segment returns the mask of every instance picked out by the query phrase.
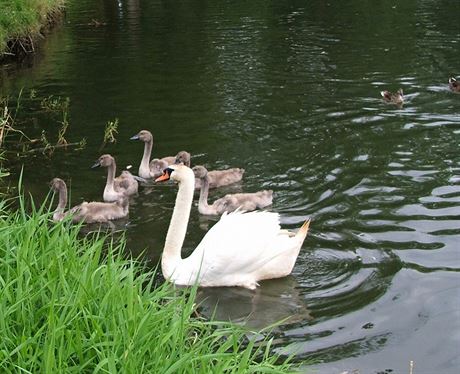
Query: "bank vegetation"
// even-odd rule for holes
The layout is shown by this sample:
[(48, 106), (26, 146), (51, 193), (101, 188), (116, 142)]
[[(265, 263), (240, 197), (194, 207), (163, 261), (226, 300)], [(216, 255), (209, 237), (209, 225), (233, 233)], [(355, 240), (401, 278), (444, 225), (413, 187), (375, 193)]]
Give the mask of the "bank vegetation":
[(25, 55), (35, 51), (37, 41), (42, 38), (44, 33), (62, 17), (66, 0), (0, 0), (0, 61), (9, 58), (20, 58)]

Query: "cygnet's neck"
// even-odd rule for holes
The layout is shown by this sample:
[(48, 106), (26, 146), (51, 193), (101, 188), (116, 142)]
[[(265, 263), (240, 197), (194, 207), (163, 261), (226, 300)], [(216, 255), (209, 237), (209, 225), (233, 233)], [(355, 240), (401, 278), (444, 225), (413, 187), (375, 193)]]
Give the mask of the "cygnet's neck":
[(198, 206), (199, 213), (206, 215), (208, 214), (212, 214), (211, 210), (212, 210), (208, 203), (209, 183), (209, 178), (207, 174), (203, 177), (199, 179), (201, 179), (201, 186), (199, 199)]
[(53, 214), (53, 220), (57, 221), (62, 219), (64, 215), (64, 211), (67, 204), (67, 198), (68, 200), (67, 194), (67, 190), (66, 185), (60, 185), (58, 189), (59, 197), (58, 204), (56, 209)]
[(105, 191), (110, 193), (110, 192), (114, 191), (114, 180), (116, 172), (116, 164), (114, 159), (113, 159), (111, 164), (108, 167), (107, 181), (106, 182)]
[(139, 169), (139, 176), (143, 178), (149, 178), (150, 176), (150, 169), (149, 165), (153, 144), (153, 140), (150, 140), (145, 142), (143, 155)]

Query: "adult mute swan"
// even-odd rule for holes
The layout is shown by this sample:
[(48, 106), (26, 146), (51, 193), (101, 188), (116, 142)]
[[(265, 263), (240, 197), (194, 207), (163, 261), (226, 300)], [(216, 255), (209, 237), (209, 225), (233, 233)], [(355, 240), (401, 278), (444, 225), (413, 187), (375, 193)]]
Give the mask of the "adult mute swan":
[(171, 179), (177, 181), (179, 186), (174, 209), (165, 242), (161, 264), (163, 276), (168, 280), (178, 285), (192, 285), (196, 283), (203, 287), (232, 286), (239, 286), (254, 290), (260, 280), (283, 277), (291, 273), (299, 252), (307, 234), (310, 221), (306, 221), (297, 233), (280, 229), (279, 214), (270, 212), (253, 212), (245, 213), (238, 211), (228, 214), (224, 214), (219, 221), (211, 228), (191, 255), (185, 259), (181, 259), (181, 250), (186, 233), (193, 199), (195, 179), (193, 171), (187, 165), (170, 165), (156, 181), (165, 181)]
[[(209, 184), (209, 188), (216, 188), (232, 184), (241, 181), (245, 170), (241, 168), (229, 168), (231, 169), (209, 171), (208, 174)], [(187, 167), (191, 167), (191, 157), (190, 153), (185, 151), (181, 151), (176, 155), (175, 164), (183, 164), (187, 166)], [(195, 188), (200, 189), (203, 181), (199, 178), (195, 178)]]
[(192, 169), (196, 178), (201, 179), (201, 187), (198, 206), (198, 210), (201, 214), (208, 215), (220, 215), (226, 212), (231, 212), (240, 209), (243, 211), (252, 211), (257, 209), (261, 209), (272, 204), (273, 196), (273, 190), (265, 190), (252, 193), (245, 193), (227, 194), (223, 197), (216, 200), (210, 205), (208, 204), (209, 182), (208, 170), (203, 166), (195, 166)]
[(116, 170), (116, 165), (114, 157), (108, 154), (104, 154), (96, 161), (92, 168), (101, 167), (107, 167), (108, 171), (106, 185), (103, 194), (103, 200), (107, 202), (114, 202), (126, 196), (137, 194), (138, 190), (138, 182), (130, 172), (125, 170), (119, 176), (115, 178)]
[(151, 132), (147, 130), (142, 130), (137, 134), (129, 138), (132, 140), (139, 140), (144, 142), (144, 151), (139, 168), (138, 175), (143, 178), (147, 179), (151, 178), (155, 178), (161, 175), (163, 169), (160, 168), (165, 165), (163, 164), (169, 165), (175, 162), (175, 156), (169, 156), (159, 159), (154, 159), (149, 163), (152, 151), (153, 145), (153, 136)]
[(59, 193), (59, 200), (58, 205), (53, 214), (53, 221), (62, 221), (66, 216), (71, 215), (72, 217), (72, 222), (78, 222), (93, 223), (98, 222), (100, 223), (125, 217), (128, 215), (129, 207), (128, 198), (124, 197), (116, 202), (111, 203), (95, 202), (84, 202), (66, 211), (65, 210), (67, 202), (67, 187), (64, 181), (59, 178), (55, 178), (50, 182), (50, 186), (54, 191)]

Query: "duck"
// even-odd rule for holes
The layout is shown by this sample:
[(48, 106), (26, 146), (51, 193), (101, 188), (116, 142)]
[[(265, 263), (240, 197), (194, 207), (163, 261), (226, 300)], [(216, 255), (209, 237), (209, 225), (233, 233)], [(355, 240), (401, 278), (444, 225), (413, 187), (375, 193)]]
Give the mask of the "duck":
[(161, 177), (156, 178), (155, 183), (170, 180), (178, 182), (178, 191), (162, 254), (161, 267), (164, 278), (177, 285), (188, 286), (196, 284), (201, 287), (243, 287), (254, 291), (261, 280), (284, 277), (290, 274), (309, 230), (310, 220), (306, 220), (297, 232), (281, 229), (279, 213), (265, 211), (243, 212), (239, 210), (223, 214), (218, 222), (208, 231), (194, 251), (186, 258), (181, 258), (181, 251), (187, 230), (194, 193), (195, 176), (192, 169), (182, 164), (174, 164), (165, 169)]
[(162, 175), (163, 168), (158, 172), (158, 160), (169, 165), (174, 163), (176, 158), (173, 156), (169, 156), (159, 159), (155, 159), (149, 162), (151, 155), (153, 144), (153, 137), (151, 132), (147, 130), (142, 130), (137, 134), (129, 138), (132, 140), (139, 140), (144, 142), (144, 151), (139, 168), (138, 175), (143, 178), (148, 179), (155, 178)]
[[(238, 182), (242, 180), (245, 169), (241, 168), (232, 168), (224, 170), (218, 170), (208, 171), (209, 188), (216, 188), (232, 184)], [(175, 164), (183, 164), (190, 168), (191, 164), (191, 156), (189, 152), (185, 151), (180, 151), (176, 156), (175, 160)], [(196, 178), (195, 183), (195, 189), (201, 189), (202, 184), (202, 180), (200, 178)]]
[(201, 181), (201, 187), (198, 208), (199, 213), (206, 215), (220, 215), (226, 212), (231, 212), (240, 209), (244, 211), (251, 211), (264, 208), (272, 204), (273, 198), (273, 190), (265, 190), (252, 193), (246, 193), (228, 194), (221, 198), (216, 200), (209, 206), (208, 201), (209, 181), (207, 169), (203, 166), (196, 166), (192, 168), (196, 179), (198, 177)]
[(460, 92), (460, 84), (454, 77), (450, 77), (452, 78), (449, 78), (449, 88), (454, 92)]
[(138, 181), (129, 171), (125, 170), (119, 176), (115, 178), (116, 170), (116, 163), (114, 157), (109, 154), (105, 154), (100, 156), (98, 160), (92, 165), (92, 168), (101, 167), (107, 167), (108, 170), (107, 179), (103, 194), (103, 200), (106, 202), (113, 202), (125, 197), (134, 195), (138, 193)]
[(53, 221), (57, 222), (61, 221), (70, 215), (72, 222), (95, 223), (102, 223), (122, 218), (128, 216), (129, 206), (129, 202), (127, 196), (115, 202), (110, 203), (100, 202), (84, 202), (66, 211), (65, 210), (67, 203), (67, 187), (65, 182), (59, 178), (54, 178), (50, 183), (50, 187), (59, 194), (59, 199), (57, 208), (53, 213)]
[(380, 93), (383, 98), (385, 102), (395, 104), (401, 106), (404, 102), (403, 90), (401, 88), (395, 93), (393, 93), (389, 91), (381, 91)]

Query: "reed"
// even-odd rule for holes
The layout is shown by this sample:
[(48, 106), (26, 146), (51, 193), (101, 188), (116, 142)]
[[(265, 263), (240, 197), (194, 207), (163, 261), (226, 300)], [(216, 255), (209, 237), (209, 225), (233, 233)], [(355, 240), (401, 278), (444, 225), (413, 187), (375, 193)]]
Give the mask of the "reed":
[(55, 224), (50, 221), (49, 202), (38, 208), (31, 201), (31, 207), (26, 210), (24, 198), (19, 198), (14, 205), (20, 208), (9, 212), (4, 202), (0, 202), (0, 356), (0, 372), (5, 373), (110, 373), (285, 373), (294, 369), (288, 362), (278, 363), (280, 358), (270, 352), (270, 341), (256, 347), (254, 342), (246, 340), (244, 329), (229, 324), (203, 320), (195, 316), (195, 288), (176, 289), (168, 283), (155, 285), (156, 272), (148, 269), (142, 262), (127, 258), (124, 238), (116, 242), (103, 234), (96, 234), (81, 238), (78, 226), (73, 226), (67, 221)]
[[(28, 106), (33, 106), (33, 104), (39, 102), (40, 110), (47, 113), (47, 122), (57, 115), (61, 116), (62, 120), (58, 120), (59, 127), (57, 131), (57, 138), (56, 142), (49, 141), (48, 134), (43, 129), (40, 138), (31, 138), (21, 130), (27, 128), (32, 119), (31, 115), (25, 116), (20, 114), (23, 110), (23, 92), (22, 88), (17, 97), (12, 100), (13, 103), (11, 107), (9, 97), (0, 97), (0, 147), (4, 148), (6, 152), (18, 155), (28, 153), (41, 153), (48, 156), (52, 155), (56, 149), (61, 148), (79, 150), (85, 148), (86, 144), (86, 139), (82, 139), (78, 142), (67, 142), (66, 135), (70, 124), (69, 120), (70, 116), (70, 98), (50, 95), (40, 99), (36, 90), (30, 90), (29, 97)], [(14, 135), (16, 137), (9, 136), (9, 134)]]
[(119, 122), (118, 118), (114, 118), (116, 119), (112, 121), (111, 120), (107, 121), (104, 132), (104, 137), (103, 142), (104, 144), (109, 143), (115, 143), (116, 141), (116, 135), (118, 132), (118, 128)]
[(25, 138), (30, 139), (19, 129), (15, 128), (16, 118), (18, 114), (20, 108), (20, 104), (22, 95), (22, 88), (18, 95), (15, 108), (13, 110), (9, 105), (9, 97), (0, 97), (0, 147), (2, 147), (6, 137), (9, 132), (15, 132), (21, 134)]

